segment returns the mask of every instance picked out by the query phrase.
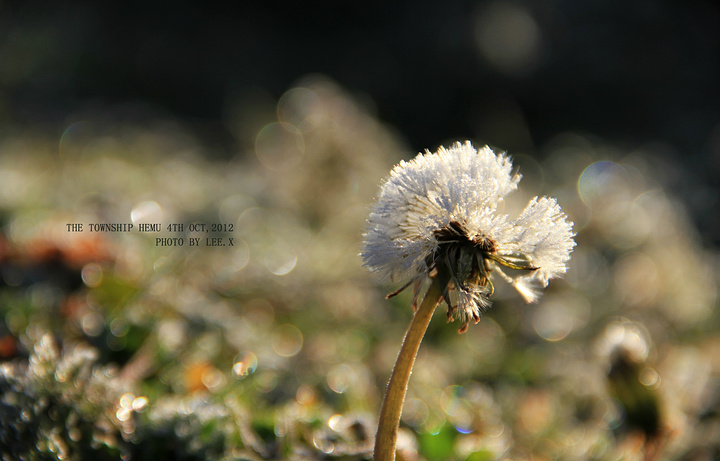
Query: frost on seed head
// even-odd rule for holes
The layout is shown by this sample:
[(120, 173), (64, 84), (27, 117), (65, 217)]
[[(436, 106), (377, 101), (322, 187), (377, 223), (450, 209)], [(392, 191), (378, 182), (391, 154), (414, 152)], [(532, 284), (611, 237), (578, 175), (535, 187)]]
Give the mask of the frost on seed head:
[(463, 323), (460, 332), (465, 331), (470, 321), (479, 322), (481, 312), (489, 306), (495, 274), (514, 286), (527, 302), (536, 302), (549, 280), (565, 273), (574, 243), (572, 226), (554, 198), (534, 197), (515, 220), (498, 212), (498, 206), (509, 193), (517, 189), (521, 176), (512, 172), (512, 162), (504, 153), (497, 154), (487, 146), (476, 150), (469, 141), (463, 144), (457, 143), (448, 149), (442, 147), (435, 153), (425, 152), (409, 162), (401, 161), (382, 184), (375, 206), (368, 218), (361, 255), (365, 266), (386, 282), (404, 284), (391, 297), (410, 285), (414, 286), (413, 306), (416, 306), (423, 282), (429, 278), (439, 277), (444, 290), (443, 297), (448, 306), (448, 319), (459, 318)]

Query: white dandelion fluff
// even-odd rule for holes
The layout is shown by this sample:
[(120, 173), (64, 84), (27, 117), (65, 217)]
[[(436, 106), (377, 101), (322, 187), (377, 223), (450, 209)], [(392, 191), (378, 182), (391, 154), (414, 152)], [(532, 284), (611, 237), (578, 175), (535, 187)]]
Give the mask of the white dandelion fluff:
[(444, 288), (442, 296), (448, 306), (448, 319), (459, 318), (463, 323), (460, 332), (465, 331), (470, 321), (479, 321), (481, 311), (489, 306), (495, 274), (512, 284), (528, 303), (536, 301), (549, 280), (565, 273), (574, 244), (572, 226), (554, 198), (540, 197), (533, 198), (515, 220), (498, 212), (498, 206), (508, 194), (516, 189), (521, 176), (513, 173), (511, 160), (504, 154), (497, 154), (487, 146), (476, 150), (469, 141), (464, 144), (457, 143), (448, 149), (442, 147), (435, 153), (425, 152), (409, 162), (401, 161), (382, 184), (375, 207), (368, 217), (361, 256), (365, 266), (385, 281), (403, 283), (403, 288), (387, 296), (393, 296), (412, 284), (414, 288), (413, 308), (416, 304), (423, 281), (437, 277)]

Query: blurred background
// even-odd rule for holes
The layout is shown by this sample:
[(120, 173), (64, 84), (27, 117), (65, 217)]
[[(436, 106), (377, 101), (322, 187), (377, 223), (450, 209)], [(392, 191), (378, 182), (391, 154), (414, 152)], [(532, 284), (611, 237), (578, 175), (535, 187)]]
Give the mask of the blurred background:
[[(554, 195), (575, 224), (577, 245), (566, 278), (553, 281), (538, 304), (529, 306), (499, 281), (493, 308), (463, 336), (445, 322), (442, 305), (421, 347), (403, 415), (398, 457), (405, 460), (720, 459), (720, 343), (717, 293), (720, 232), (720, 9), (712, 2), (533, 2), (496, 0), (410, 3), (238, 3), (230, 5), (0, 1), (0, 453), (3, 459), (369, 459), (382, 394), (411, 314), (409, 295), (383, 299), (394, 287), (381, 286), (362, 267), (358, 254), (364, 222), (381, 180), (397, 161), (465, 139), (507, 151), (524, 178), (507, 205), (509, 214), (536, 195)], [(180, 233), (165, 230), (168, 223), (233, 224), (212, 236), (236, 239), (233, 247), (156, 247), (155, 237), (194, 237), (187, 227)], [(68, 232), (66, 223), (163, 223), (160, 234)]]

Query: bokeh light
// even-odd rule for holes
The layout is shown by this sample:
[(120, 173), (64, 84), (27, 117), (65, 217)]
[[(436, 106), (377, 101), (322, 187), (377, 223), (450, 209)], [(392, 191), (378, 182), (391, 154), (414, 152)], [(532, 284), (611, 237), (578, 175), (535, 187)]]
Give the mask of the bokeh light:
[(258, 365), (257, 357), (253, 353), (248, 351), (249, 352), (244, 352), (236, 356), (233, 362), (232, 371), (233, 376), (239, 379), (243, 379), (254, 373)]
[(504, 1), (495, 1), (490, 3), (481, 10), (476, 19), (475, 36), (479, 52), (484, 59), (499, 72), (515, 75), (521, 75), (531, 72), (537, 64), (541, 57), (542, 47), (542, 36), (539, 26), (530, 13), (520, 3)]

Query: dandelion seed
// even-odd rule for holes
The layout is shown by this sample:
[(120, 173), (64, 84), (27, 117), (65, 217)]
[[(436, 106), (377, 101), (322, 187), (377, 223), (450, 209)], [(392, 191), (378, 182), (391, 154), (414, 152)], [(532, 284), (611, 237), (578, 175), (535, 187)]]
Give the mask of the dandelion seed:
[[(448, 306), (448, 320), (461, 319), (460, 333), (466, 331), (470, 321), (479, 322), (481, 312), (489, 306), (494, 289), (493, 279), (495, 274), (514, 286), (527, 302), (536, 302), (549, 280), (564, 274), (574, 245), (572, 226), (554, 199), (534, 197), (514, 221), (497, 210), (505, 196), (517, 188), (521, 175), (511, 173), (511, 160), (503, 154), (496, 154), (488, 147), (477, 150), (468, 142), (454, 144), (450, 149), (440, 148), (437, 153), (420, 154), (414, 160), (397, 165), (382, 185), (375, 208), (369, 216), (361, 254), (365, 266), (386, 281), (402, 283), (401, 288), (387, 296), (394, 296), (413, 284), (413, 307), (415, 313), (407, 330), (391, 376), (380, 413), (374, 452), (374, 461), (394, 461), (401, 412), (412, 368), (421, 342), (436, 306), (443, 299)], [(419, 295), (428, 280), (430, 284), (419, 305)]]
[(554, 198), (534, 197), (514, 221), (497, 210), (506, 195), (517, 189), (521, 176), (513, 173), (511, 160), (504, 154), (497, 154), (487, 146), (477, 150), (469, 143), (457, 143), (448, 149), (442, 147), (435, 153), (427, 152), (408, 162), (401, 161), (382, 185), (375, 208), (369, 216), (361, 256), (366, 267), (387, 282), (403, 284), (401, 288), (387, 296), (394, 296), (409, 286), (413, 285), (413, 308), (416, 308), (421, 289), (429, 279), (438, 279), (442, 288), (441, 296), (448, 306), (448, 320), (459, 319), (462, 323), (460, 332), (465, 332), (471, 320), (477, 324), (482, 312), (491, 305), (489, 298), (493, 294), (495, 274), (514, 286), (526, 302), (535, 302), (550, 279), (558, 277), (566, 272), (566, 264), (575, 245), (572, 226)]

